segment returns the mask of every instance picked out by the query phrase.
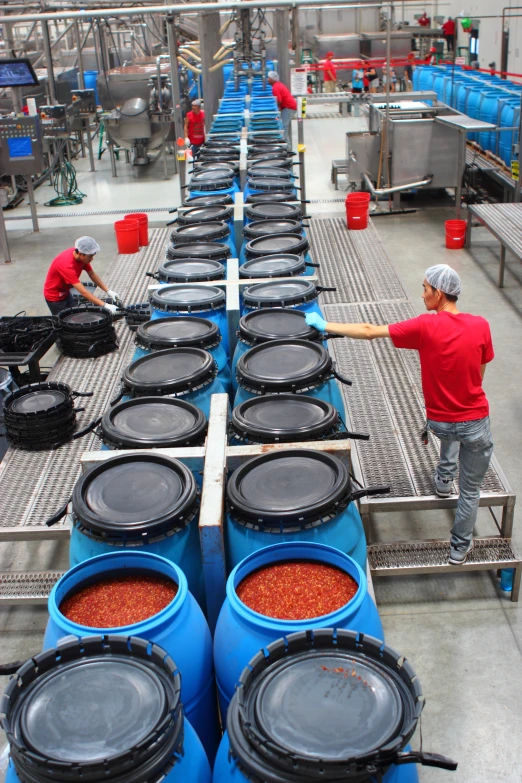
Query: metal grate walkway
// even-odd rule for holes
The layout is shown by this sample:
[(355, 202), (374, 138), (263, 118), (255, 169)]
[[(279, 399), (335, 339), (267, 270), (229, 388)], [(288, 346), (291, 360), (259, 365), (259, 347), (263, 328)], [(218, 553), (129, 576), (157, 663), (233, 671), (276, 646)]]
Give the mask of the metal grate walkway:
[[(352, 442), (352, 461), (357, 479), (365, 485), (390, 484), (391, 494), (360, 499), (360, 511), (368, 534), (370, 516), (372, 512), (455, 508), (457, 496), (441, 499), (434, 494), (433, 477), (438, 457), (438, 443), (433, 437), (425, 447), (420, 437), (425, 425), (425, 412), (417, 351), (395, 350), (389, 340), (364, 341), (350, 340), (334, 340), (329, 344), (340, 372), (355, 380), (352, 387), (342, 387), (350, 429), (368, 432), (371, 436), (369, 442), (357, 441)], [(321, 264), (320, 275), (324, 285), (337, 285), (337, 292), (321, 294), (326, 318), (331, 321), (387, 324), (414, 317), (416, 313), (405, 292), (372, 223), (366, 231), (347, 231), (344, 220), (314, 218), (308, 231), (314, 260)], [(490, 507), (502, 507), (502, 537), (479, 540), (466, 568), (470, 570), (509, 566), (518, 568), (511, 599), (516, 600), (520, 582), (521, 562), (510, 541), (513, 519), (515, 495), (494, 456), (482, 487), (480, 505)], [(417, 542), (369, 545), (368, 552), (372, 576), (435, 571), (450, 571), (456, 567), (447, 565), (449, 546), (447, 541), (423, 541)]]
[[(28, 452), (10, 448), (0, 464), (0, 541), (32, 539), (52, 539), (69, 536), (69, 529), (63, 522), (47, 529), (45, 522), (68, 498), (80, 473), (80, 457), (84, 451), (97, 449), (99, 445), (97, 437), (91, 434), (51, 452)], [(75, 359), (61, 356), (49, 375), (49, 380), (65, 382), (74, 390), (95, 392), (91, 398), (80, 398), (77, 404), (86, 410), (78, 415), (79, 429), (102, 414), (108, 404), (118, 393), (120, 376), (124, 368), (131, 360), (135, 350), (133, 335), (123, 320), (115, 325), (119, 341), (119, 350), (95, 359)], [(144, 274), (148, 271), (155, 271), (164, 254), (164, 247), (169, 233), (168, 228), (150, 231), (150, 245), (134, 255), (118, 255), (108, 271), (107, 281), (128, 303), (144, 301), (150, 281)]]

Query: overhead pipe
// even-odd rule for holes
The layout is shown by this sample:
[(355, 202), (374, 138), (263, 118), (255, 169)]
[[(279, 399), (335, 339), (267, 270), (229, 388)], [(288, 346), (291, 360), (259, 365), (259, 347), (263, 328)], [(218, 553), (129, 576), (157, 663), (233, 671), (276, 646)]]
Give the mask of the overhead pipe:
[(190, 64), (185, 58), (180, 55), (178, 55), (178, 61), (182, 63), (186, 67), (194, 73), (201, 76), (202, 70)]
[(213, 72), (218, 70), (221, 67), (228, 63), (232, 63), (233, 62), (233, 58), (227, 58), (229, 59), (222, 60), (209, 68), (209, 72)]
[(426, 175), (426, 178), (420, 181), (415, 182), (393, 187), (381, 188), (375, 188), (368, 175), (365, 172), (363, 176), (372, 196), (378, 196), (391, 194), (415, 188), (417, 188), (429, 185), (433, 179), (433, 175)]

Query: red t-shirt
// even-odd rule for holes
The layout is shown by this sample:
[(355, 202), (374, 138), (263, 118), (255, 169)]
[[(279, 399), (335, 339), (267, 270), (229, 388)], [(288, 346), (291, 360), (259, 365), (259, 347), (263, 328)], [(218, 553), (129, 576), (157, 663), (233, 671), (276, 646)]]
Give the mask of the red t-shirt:
[(323, 65), (324, 75), (324, 81), (336, 81), (337, 77), (336, 74), (337, 70), (336, 67), (331, 60), (326, 60)]
[(447, 36), (454, 35), (455, 31), (455, 22), (452, 20), (447, 20), (442, 26), (443, 33)]
[(82, 271), (92, 271), (91, 264), (85, 265), (74, 259), (74, 248), (69, 248), (61, 253), (54, 259), (49, 268), (44, 285), (44, 298), (49, 301), (61, 301), (66, 299), (72, 286), (80, 282), (79, 278)]
[(418, 350), (420, 359), (423, 391), (428, 419), (444, 422), (458, 422), (476, 420), (489, 416), (489, 406), (482, 384), (480, 369), (481, 365), (491, 362), (494, 356), (489, 324), (484, 318), (470, 314), (441, 312), (435, 315), (427, 314), (388, 326), (394, 347)]
[(286, 109), (297, 110), (297, 103), (295, 98), (291, 94), (287, 87), (279, 81), (272, 84), (272, 94), (276, 97), (279, 109), (281, 110)]
[(205, 140), (205, 123), (204, 121), (205, 117), (204, 112), (200, 110), (196, 115), (193, 111), (188, 112), (186, 116), (187, 122), (187, 134), (191, 144), (198, 145), (202, 144)]
[(418, 24), (421, 26), (429, 27), (430, 25), (430, 18), (428, 17), (421, 17), (420, 19), (419, 17)]

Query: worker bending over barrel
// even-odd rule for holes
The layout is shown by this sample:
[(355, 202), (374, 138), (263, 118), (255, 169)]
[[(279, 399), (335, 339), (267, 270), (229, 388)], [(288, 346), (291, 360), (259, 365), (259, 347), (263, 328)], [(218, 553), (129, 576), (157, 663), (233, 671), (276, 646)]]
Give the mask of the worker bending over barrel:
[(75, 246), (60, 253), (52, 262), (49, 268), (44, 285), (44, 296), (51, 313), (55, 315), (78, 304), (70, 290), (74, 287), (86, 300), (109, 311), (114, 314), (118, 309), (116, 305), (106, 303), (90, 292), (79, 280), (82, 271), (86, 271), (93, 283), (104, 291), (114, 300), (120, 300), (119, 295), (114, 291), (108, 289), (104, 282), (92, 269), (91, 264), (100, 247), (92, 237), (84, 236), (76, 240)]
[(278, 73), (271, 70), (268, 74), (268, 81), (272, 88), (272, 92), (277, 101), (278, 107), (280, 111), (285, 137), (288, 142), (291, 142), (290, 125), (292, 118), (296, 115), (297, 104), (296, 100), (292, 95), (289, 90), (279, 79)]
[(327, 322), (315, 313), (306, 314), (306, 323), (320, 331), (357, 339), (390, 338), (396, 348), (413, 349), (419, 352), (422, 382), (427, 418), (426, 435), (429, 430), (440, 440), (440, 457), (434, 477), (435, 489), (438, 497), (450, 497), (452, 482), (459, 470), (459, 494), (456, 513), (451, 533), (449, 563), (455, 565), (464, 563), (473, 547), (473, 531), (477, 515), (481, 484), (488, 468), (493, 450), (489, 419), (489, 406), (482, 384), (486, 366), (494, 357), (489, 324), (484, 318), (459, 311), (456, 304), (462, 286), (457, 273), (446, 264), (431, 266), (425, 273), (422, 296), (426, 309), (436, 315), (424, 314), (402, 322), (380, 326), (367, 323), (345, 324)]

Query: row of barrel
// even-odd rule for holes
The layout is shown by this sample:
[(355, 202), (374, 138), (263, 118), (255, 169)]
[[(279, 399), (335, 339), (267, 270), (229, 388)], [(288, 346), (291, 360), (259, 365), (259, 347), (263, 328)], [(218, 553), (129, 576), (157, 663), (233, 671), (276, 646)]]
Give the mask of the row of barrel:
[[(25, 664), (8, 686), (2, 705), (2, 723), (12, 748), (7, 783), (85, 780), (134, 783), (222, 783), (339, 780), (417, 783), (417, 762), (454, 769), (452, 761), (408, 749), (424, 704), (418, 679), (409, 662), (386, 646), (379, 614), (366, 588), (366, 539), (354, 500), (367, 491), (353, 483), (346, 463), (328, 453), (311, 449), (271, 450), (244, 462), (227, 477), (224, 533), (228, 576), (226, 594), (212, 639), (207, 622), (198, 527), (201, 474), (158, 451), (120, 454), (119, 450), (204, 443), (212, 393), (227, 392), (233, 405), (229, 443), (266, 443), (358, 436), (346, 431), (343, 403), (323, 335), (306, 325), (305, 312), (319, 311), (318, 287), (303, 276), (309, 256), (302, 216), (294, 204), (256, 189), (250, 177), (244, 243), (235, 249), (231, 232), (214, 239), (193, 230), (190, 243), (179, 239), (183, 228), (209, 227), (207, 210), (228, 207), (214, 200), (232, 195), (192, 189), (157, 273), (160, 285), (150, 296), (151, 319), (136, 330), (136, 354), (122, 376), (122, 399), (104, 413), (99, 432), (104, 447), (115, 453), (83, 473), (72, 491), (70, 570), (57, 582), (49, 598), (49, 615), (43, 653)], [(220, 286), (206, 285), (209, 261), (223, 266), (238, 249), (245, 277), (288, 276), (288, 264), (301, 263), (292, 280), (269, 279), (242, 289), (238, 344), (231, 357), (224, 294)], [(279, 128), (248, 134), (248, 164), (274, 154), (290, 168), (291, 154)], [(214, 131), (196, 159), (195, 169), (210, 159), (230, 139)], [(294, 232), (268, 230), (277, 219), (297, 222)], [(259, 238), (267, 240), (266, 253), (252, 256), (247, 246)], [(269, 244), (282, 238), (301, 243), (297, 252)], [(265, 220), (267, 233), (249, 238), (247, 228)], [(225, 156), (234, 165), (237, 144)], [(219, 222), (231, 230), (230, 216)], [(231, 186), (239, 187), (234, 167)], [(204, 222), (193, 220), (199, 209)]]
[(522, 84), (518, 84), (488, 73), (469, 72), (460, 67), (442, 66), (420, 66), (414, 71), (413, 82), (415, 90), (432, 90), (436, 92), (438, 99), (462, 113), (479, 120), (493, 124), (502, 129), (498, 132), (488, 131), (466, 134), (469, 140), (477, 142), (484, 151), (490, 151), (502, 159), (508, 167), (517, 156), (513, 148), (518, 142), (518, 131), (520, 115)]

